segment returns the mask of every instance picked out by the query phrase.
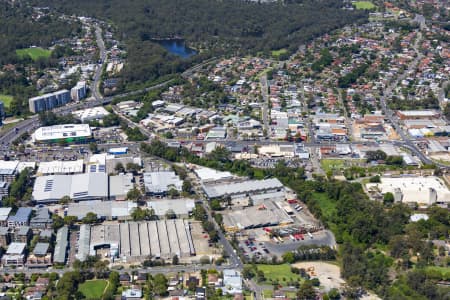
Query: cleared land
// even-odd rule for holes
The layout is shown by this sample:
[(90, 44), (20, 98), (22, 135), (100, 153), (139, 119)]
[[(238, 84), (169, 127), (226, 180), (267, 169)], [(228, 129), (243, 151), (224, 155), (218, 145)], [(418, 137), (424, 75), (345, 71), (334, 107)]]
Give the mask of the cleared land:
[[(340, 268), (336, 265), (328, 263), (322, 262), (302, 262), (300, 263), (293, 264), (294, 267), (299, 268), (303, 268), (307, 271), (309, 275), (314, 278), (314, 277), (318, 278), (322, 286), (324, 286), (326, 290), (331, 290), (329, 289), (335, 288), (339, 289), (345, 282), (340, 275)], [(312, 270), (309, 273), (308, 270)]]
[(372, 2), (368, 1), (358, 1), (353, 3), (353, 5), (357, 8), (355, 9), (365, 10), (369, 10), (375, 8), (375, 6)]
[(313, 192), (313, 197), (320, 208), (322, 212), (323, 215), (328, 218), (331, 217), (336, 210), (336, 203), (329, 198), (326, 193), (321, 193)]
[(282, 264), (280, 265), (257, 265), (257, 269), (263, 271), (266, 281), (270, 282), (277, 281), (281, 284), (291, 281), (296, 281), (301, 280), (300, 276), (291, 272), (291, 266), (287, 264)]
[(34, 61), (35, 61), (40, 58), (47, 58), (51, 55), (51, 51), (49, 50), (38, 47), (36, 47), (32, 48), (20, 49), (16, 50), (16, 54), (20, 57), (22, 58), (28, 56)]
[(101, 299), (102, 296), (106, 286), (107, 286), (107, 281), (105, 280), (91, 280), (85, 282), (78, 287), (79, 291), (88, 299)]
[(12, 100), (13, 100), (13, 96), (2, 94), (0, 94), (0, 101), (2, 101), (3, 102), (5, 107), (9, 107)]

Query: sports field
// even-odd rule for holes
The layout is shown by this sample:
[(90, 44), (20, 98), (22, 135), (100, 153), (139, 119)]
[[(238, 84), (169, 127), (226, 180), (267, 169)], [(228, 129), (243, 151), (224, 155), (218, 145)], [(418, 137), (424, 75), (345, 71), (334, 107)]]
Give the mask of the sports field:
[(34, 47), (32, 48), (20, 49), (16, 50), (16, 54), (20, 57), (22, 58), (26, 56), (32, 57), (30, 58), (34, 61), (35, 61), (40, 58), (46, 58), (50, 56), (51, 55), (51, 51), (38, 47)]
[(89, 280), (80, 285), (79, 286), (78, 290), (88, 299), (101, 299), (104, 292), (105, 288), (107, 285), (107, 280)]
[(375, 7), (375, 6), (372, 2), (368, 1), (358, 1), (353, 3), (353, 5), (357, 8), (355, 9), (363, 10), (367, 10), (374, 9)]

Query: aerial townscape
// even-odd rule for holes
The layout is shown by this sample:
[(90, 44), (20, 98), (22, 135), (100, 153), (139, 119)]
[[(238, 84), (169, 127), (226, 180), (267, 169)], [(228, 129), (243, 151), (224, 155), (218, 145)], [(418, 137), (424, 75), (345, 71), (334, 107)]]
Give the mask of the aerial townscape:
[(450, 3), (446, 0), (381, 1), (329, 0), (96, 0), (0, 0), (0, 300), (162, 299), (171, 300), (299, 300), (378, 299), (401, 300), (450, 299)]

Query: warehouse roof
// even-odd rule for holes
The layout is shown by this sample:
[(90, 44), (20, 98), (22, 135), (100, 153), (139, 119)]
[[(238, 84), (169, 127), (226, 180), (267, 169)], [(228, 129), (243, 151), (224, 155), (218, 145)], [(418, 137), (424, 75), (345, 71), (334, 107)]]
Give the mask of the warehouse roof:
[(80, 160), (72, 161), (57, 161), (43, 162), (39, 163), (39, 166), (37, 172), (39, 174), (45, 175), (52, 174), (63, 174), (78, 173), (82, 173), (83, 171), (83, 166), (84, 162), (81, 158)]
[(104, 198), (108, 197), (108, 177), (106, 173), (83, 173), (85, 174), (67, 175), (54, 175), (37, 177), (34, 185), (33, 194), (33, 199), (38, 202), (52, 202), (59, 201), (62, 197), (67, 196), (74, 200), (82, 200), (96, 198)]
[(126, 217), (131, 215), (132, 210), (136, 208), (138, 204), (128, 201), (105, 201), (96, 200), (92, 201), (87, 201), (76, 203), (70, 203), (68, 207), (67, 215), (71, 216), (75, 216), (79, 219), (85, 217), (88, 212), (92, 212), (96, 214), (99, 218), (102, 217), (106, 218), (115, 217)]
[(216, 181), (218, 180), (231, 178), (234, 176), (229, 172), (224, 172), (209, 168), (203, 167), (199, 167), (195, 169), (194, 170), (194, 171), (198, 178), (203, 181)]
[(160, 216), (164, 216), (167, 212), (167, 211), (171, 210), (177, 215), (187, 215), (192, 211), (195, 206), (195, 201), (191, 199), (166, 199), (162, 200), (148, 201), (147, 206), (154, 209), (155, 215)]
[(181, 191), (183, 182), (179, 178), (173, 171), (161, 171), (155, 172), (144, 173), (144, 182), (146, 191), (153, 193), (164, 193), (168, 191), (172, 187), (180, 191)]
[(56, 237), (56, 243), (54, 251), (54, 255), (53, 258), (55, 262), (59, 263), (63, 263), (65, 262), (66, 252), (68, 244), (68, 228), (69, 227), (65, 226), (58, 230)]
[(98, 106), (100, 107), (94, 107), (81, 110), (74, 111), (72, 114), (77, 118), (84, 122), (97, 119), (100, 119), (110, 114), (109, 113), (103, 106)]
[(90, 137), (92, 134), (89, 124), (65, 124), (63, 125), (58, 125), (43, 127), (37, 129), (34, 134), (34, 139), (38, 141), (52, 140), (57, 139), (64, 139), (82, 137)]
[(10, 161), (0, 160), (0, 174), (3, 175), (12, 175), (15, 173), (19, 163), (19, 161)]
[(121, 174), (114, 176), (110, 176), (109, 178), (110, 194), (111, 197), (115, 197), (125, 195), (132, 189), (133, 189), (133, 174), (129, 173), (125, 174)]
[(203, 185), (203, 189), (209, 198), (215, 198), (222, 197), (228, 195), (242, 194), (255, 192), (268, 190), (279, 189), (283, 188), (283, 184), (279, 180), (275, 178), (260, 180), (249, 180), (241, 182), (223, 183), (211, 185)]

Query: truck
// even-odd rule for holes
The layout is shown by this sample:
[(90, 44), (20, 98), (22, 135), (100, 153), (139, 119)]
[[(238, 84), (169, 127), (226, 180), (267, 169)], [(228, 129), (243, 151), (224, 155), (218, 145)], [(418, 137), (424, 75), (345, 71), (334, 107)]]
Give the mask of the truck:
[(313, 239), (313, 235), (309, 232), (307, 232), (308, 236), (312, 239)]

